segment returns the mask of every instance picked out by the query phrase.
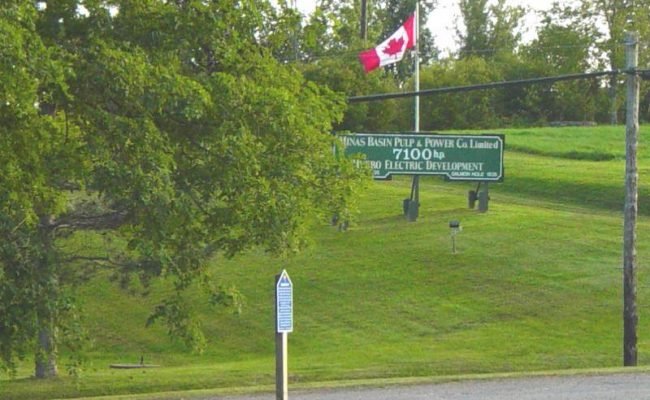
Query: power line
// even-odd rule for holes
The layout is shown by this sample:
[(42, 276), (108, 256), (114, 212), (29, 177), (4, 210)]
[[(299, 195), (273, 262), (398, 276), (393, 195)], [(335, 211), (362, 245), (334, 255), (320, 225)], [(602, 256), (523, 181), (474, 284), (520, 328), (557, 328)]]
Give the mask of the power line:
[(630, 71), (615, 69), (617, 70), (602, 71), (587, 73), (568, 74), (549, 77), (544, 77), (516, 80), (464, 86), (445, 87), (406, 92), (380, 94), (348, 97), (348, 102), (353, 103), (375, 101), (390, 99), (418, 96), (425, 96), (446, 93), (452, 93), (491, 89), (502, 88), (523, 85), (551, 83), (570, 80), (594, 78), (615, 75), (622, 73), (636, 73), (640, 74), (642, 78), (646, 79), (650, 78), (650, 70), (638, 70)]
[[(318, 54), (311, 54), (307, 52), (305, 55), (306, 60), (313, 61), (324, 59), (337, 59), (350, 56), (356, 56), (362, 49), (326, 49), (325, 52)], [(590, 49), (580, 45), (559, 45), (555, 46), (544, 46), (535, 49), (538, 50), (568, 50), (572, 49), (583, 50), (588, 50)], [(507, 48), (495, 47), (496, 48), (477, 49), (466, 52), (470, 55), (493, 53), (497, 53), (506, 49)], [(433, 62), (454, 61), (460, 61), (462, 58), (450, 56), (440, 58)], [(278, 58), (279, 61), (293, 61), (293, 59), (289, 57), (290, 58)], [(512, 51), (508, 47), (507, 51)], [(441, 49), (435, 49), (439, 52)]]

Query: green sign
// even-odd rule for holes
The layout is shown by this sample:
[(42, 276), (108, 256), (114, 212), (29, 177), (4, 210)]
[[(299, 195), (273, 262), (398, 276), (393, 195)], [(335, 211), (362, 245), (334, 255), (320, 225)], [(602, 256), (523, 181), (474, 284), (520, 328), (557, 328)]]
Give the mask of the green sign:
[(358, 133), (340, 136), (345, 148), (345, 155), (361, 154), (366, 156), (358, 162), (364, 163), (372, 170), (374, 179), (386, 179), (392, 175), (440, 175), (450, 180), (465, 181), (502, 181), (504, 175), (503, 160), (505, 136), (491, 134), (479, 135), (403, 134), (377, 134)]

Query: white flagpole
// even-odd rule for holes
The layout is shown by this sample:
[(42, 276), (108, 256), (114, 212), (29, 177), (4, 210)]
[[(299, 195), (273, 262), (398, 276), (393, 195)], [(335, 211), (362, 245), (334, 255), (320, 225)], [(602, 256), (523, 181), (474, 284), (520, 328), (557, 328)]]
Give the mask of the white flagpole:
[[(414, 63), (414, 90), (416, 93), (420, 91), (419, 78), (419, 1), (416, 1), (414, 28), (415, 30), (414, 34), (416, 43), (415, 42)], [(407, 215), (409, 221), (416, 221), (419, 213), (419, 176), (414, 174), (412, 181), (411, 195)], [(419, 99), (419, 95), (414, 95), (414, 132), (418, 134), (420, 130)]]
[[(420, 91), (419, 74), (419, 10), (419, 1), (416, 1), (415, 16), (415, 34), (416, 42), (415, 46), (414, 79), (414, 90), (416, 93)], [(420, 129), (419, 106), (419, 94), (414, 97), (414, 105), (415, 109), (414, 116), (414, 130), (417, 134)]]

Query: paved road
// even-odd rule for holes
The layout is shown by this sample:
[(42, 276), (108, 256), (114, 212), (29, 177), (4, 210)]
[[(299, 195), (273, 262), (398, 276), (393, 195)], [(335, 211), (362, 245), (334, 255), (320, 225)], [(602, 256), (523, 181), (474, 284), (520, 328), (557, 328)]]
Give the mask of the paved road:
[[(627, 374), (588, 376), (539, 377), (516, 379), (505, 379), (468, 381), (448, 383), (410, 386), (393, 386), (382, 388), (337, 389), (325, 391), (290, 391), (289, 400), (462, 400), (622, 400), (635, 400), (650, 399), (650, 374)], [(275, 400), (275, 394), (262, 394), (248, 397), (216, 397), (208, 400)]]

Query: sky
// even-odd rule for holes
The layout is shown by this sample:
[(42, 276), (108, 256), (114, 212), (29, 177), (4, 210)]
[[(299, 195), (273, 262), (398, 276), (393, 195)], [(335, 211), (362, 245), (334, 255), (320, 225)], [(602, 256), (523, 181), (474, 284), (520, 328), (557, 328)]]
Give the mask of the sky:
[[(438, 0), (438, 5), (430, 17), (427, 26), (433, 33), (436, 45), (441, 51), (443, 55), (448, 54), (457, 49), (456, 38), (456, 24), (458, 23), (460, 14), (458, 4), (458, 0)], [(533, 10), (542, 10), (547, 9), (551, 6), (552, 0), (507, 0), (506, 4), (512, 6), (518, 5)], [(528, 31), (523, 31), (522, 36), (524, 41), (528, 41), (534, 38), (534, 28), (539, 20), (532, 11), (525, 18), (524, 27), (528, 27)], [(307, 14), (311, 12), (315, 6), (316, 0), (295, 0), (295, 4), (303, 14)]]

